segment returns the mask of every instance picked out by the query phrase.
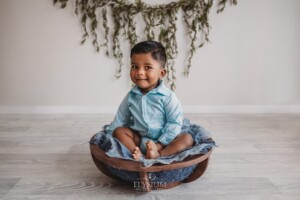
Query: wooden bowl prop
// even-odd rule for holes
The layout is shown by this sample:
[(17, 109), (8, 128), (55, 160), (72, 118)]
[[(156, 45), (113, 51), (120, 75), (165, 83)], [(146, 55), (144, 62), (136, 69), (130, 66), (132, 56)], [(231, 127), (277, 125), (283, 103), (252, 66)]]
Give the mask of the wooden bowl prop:
[(205, 154), (201, 154), (190, 156), (186, 158), (182, 161), (176, 162), (166, 165), (161, 164), (157, 164), (147, 167), (142, 166), (140, 162), (136, 161), (122, 159), (118, 158), (108, 157), (103, 150), (99, 148), (97, 144), (90, 144), (90, 148), (92, 157), (95, 164), (100, 171), (106, 175), (112, 178), (123, 181), (128, 182), (133, 185), (134, 191), (147, 191), (165, 189), (171, 188), (176, 186), (182, 183), (186, 183), (191, 182), (197, 179), (202, 176), (206, 169), (208, 165), (209, 158), (212, 152), (212, 149)]

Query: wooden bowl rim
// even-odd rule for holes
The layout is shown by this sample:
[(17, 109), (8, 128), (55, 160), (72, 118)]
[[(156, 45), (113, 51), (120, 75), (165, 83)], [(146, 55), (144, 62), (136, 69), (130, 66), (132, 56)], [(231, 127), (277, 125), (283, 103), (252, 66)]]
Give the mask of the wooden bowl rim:
[(136, 161), (110, 157), (106, 155), (104, 151), (100, 148), (99, 148), (97, 144), (90, 144), (90, 147), (91, 153), (94, 158), (107, 165), (117, 169), (130, 171), (141, 172), (157, 172), (178, 169), (191, 166), (199, 163), (204, 161), (209, 158), (212, 152), (212, 149), (210, 150), (205, 154), (199, 154), (190, 156), (186, 158), (182, 161), (177, 161), (170, 164), (154, 165), (153, 165), (149, 167), (144, 167), (140, 162)]

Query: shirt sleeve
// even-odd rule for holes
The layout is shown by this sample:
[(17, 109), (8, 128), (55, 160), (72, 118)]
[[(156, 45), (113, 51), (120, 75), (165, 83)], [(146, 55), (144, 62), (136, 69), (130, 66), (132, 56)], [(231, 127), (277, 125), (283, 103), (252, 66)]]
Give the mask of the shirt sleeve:
[(176, 138), (175, 137), (181, 132), (182, 121), (183, 115), (181, 104), (173, 92), (172, 94), (166, 102), (165, 105), (166, 120), (167, 122), (162, 130), (162, 134), (159, 138), (158, 141), (165, 145), (167, 145), (172, 141)]
[(129, 110), (128, 103), (128, 97), (130, 93), (128, 93), (124, 98), (120, 105), (112, 123), (109, 126), (107, 130), (108, 133), (112, 134), (115, 129), (119, 127), (123, 127), (129, 124), (130, 122), (131, 115)]

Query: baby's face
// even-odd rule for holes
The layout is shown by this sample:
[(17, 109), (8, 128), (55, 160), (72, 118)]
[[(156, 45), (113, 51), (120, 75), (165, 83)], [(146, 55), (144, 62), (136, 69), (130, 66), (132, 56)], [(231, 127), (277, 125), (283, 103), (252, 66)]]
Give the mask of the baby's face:
[(130, 75), (131, 79), (140, 89), (144, 94), (148, 92), (157, 86), (159, 79), (163, 77), (166, 73), (166, 70), (161, 67), (160, 63), (152, 58), (151, 53), (141, 53), (137, 54), (133, 54), (131, 57), (131, 66)]

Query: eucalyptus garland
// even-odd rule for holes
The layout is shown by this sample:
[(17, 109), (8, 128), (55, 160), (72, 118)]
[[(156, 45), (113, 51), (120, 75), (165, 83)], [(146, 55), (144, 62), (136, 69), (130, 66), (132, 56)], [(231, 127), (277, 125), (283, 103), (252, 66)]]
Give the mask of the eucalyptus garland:
[[(123, 62), (122, 64), (123, 55), (121, 45), (125, 45), (119, 40), (126, 39), (129, 43), (130, 47), (134, 46), (139, 40), (136, 30), (137, 19), (141, 16), (145, 24), (144, 32), (147, 40), (159, 40), (165, 47), (168, 58), (167, 67), (167, 80), (170, 84), (170, 87), (175, 91), (175, 82), (176, 78), (175, 74), (174, 61), (178, 53), (176, 34), (177, 29), (176, 24), (178, 10), (182, 11), (189, 42), (189, 53), (187, 59), (187, 63), (184, 70), (184, 75), (188, 76), (190, 72), (191, 61), (197, 49), (203, 47), (205, 43), (209, 42), (209, 34), (210, 26), (208, 20), (209, 13), (214, 3), (214, 0), (180, 0), (176, 2), (172, 2), (167, 4), (149, 5), (139, 0), (132, 3), (126, 0), (75, 0), (75, 11), (76, 15), (80, 16), (83, 33), (81, 44), (84, 44), (87, 38), (91, 37), (92, 43), (98, 53), (103, 46), (108, 57), (112, 51), (113, 57), (117, 59), (119, 65), (115, 74), (116, 78), (121, 77)], [(227, 4), (237, 4), (237, 0), (216, 0), (218, 5), (217, 13), (222, 12)], [(59, 3), (61, 8), (65, 8), (69, 0), (53, 0), (55, 4)], [(108, 13), (110, 13), (114, 24), (112, 28), (108, 25)], [(98, 31), (102, 32), (103, 42), (99, 44)], [(102, 27), (98, 26), (100, 22)]]

